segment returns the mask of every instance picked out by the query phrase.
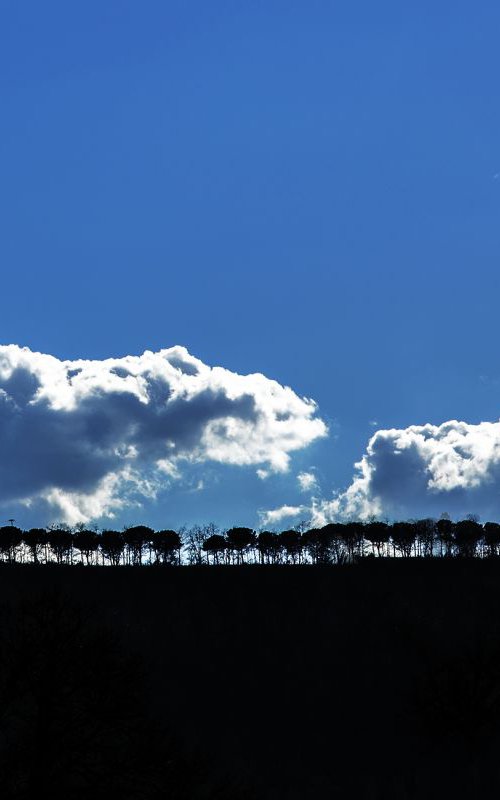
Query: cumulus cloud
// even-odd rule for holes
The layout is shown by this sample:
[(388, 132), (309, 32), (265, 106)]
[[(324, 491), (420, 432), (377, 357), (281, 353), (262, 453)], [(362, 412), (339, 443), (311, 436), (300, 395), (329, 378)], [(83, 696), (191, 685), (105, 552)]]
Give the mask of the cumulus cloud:
[(302, 514), (309, 511), (308, 507), (304, 505), (298, 506), (284, 505), (275, 509), (260, 512), (260, 516), (262, 525), (274, 525), (283, 521), (284, 519), (297, 517)]
[(312, 509), (312, 522), (317, 525), (336, 518), (367, 518), (373, 515), (401, 519), (418, 516), (437, 515), (445, 511), (457, 516), (472, 512), (494, 519), (500, 517), (500, 422), (485, 422), (474, 424), (453, 420), (437, 426), (430, 424), (399, 429), (378, 430), (370, 439), (365, 454), (356, 466), (356, 473), (349, 488), (332, 499), (315, 504)]
[(318, 486), (316, 477), (314, 473), (305, 471), (303, 471), (297, 474), (297, 480), (301, 491), (306, 492), (315, 490)]
[(183, 464), (209, 461), (238, 466), (255, 465), (270, 472), (286, 472), (291, 454), (328, 433), (325, 423), (318, 417), (316, 404), (261, 374), (240, 375), (220, 367), (209, 367), (180, 347), (115, 359), (64, 361), (14, 345), (0, 346), (0, 504), (19, 502), (30, 505), (43, 500), (68, 522), (86, 521), (112, 514), (124, 506), (155, 495), (170, 482), (180, 479)]

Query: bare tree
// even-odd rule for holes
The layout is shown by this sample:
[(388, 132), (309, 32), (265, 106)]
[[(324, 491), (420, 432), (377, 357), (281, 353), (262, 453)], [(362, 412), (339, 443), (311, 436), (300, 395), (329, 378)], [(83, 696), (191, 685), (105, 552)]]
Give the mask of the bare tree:
[[(201, 565), (204, 563), (203, 554), (203, 546), (209, 535), (205, 530), (205, 529), (198, 525), (195, 525), (184, 531), (184, 542), (187, 553), (188, 563), (191, 565)], [(208, 562), (208, 554), (207, 556), (207, 564)]]

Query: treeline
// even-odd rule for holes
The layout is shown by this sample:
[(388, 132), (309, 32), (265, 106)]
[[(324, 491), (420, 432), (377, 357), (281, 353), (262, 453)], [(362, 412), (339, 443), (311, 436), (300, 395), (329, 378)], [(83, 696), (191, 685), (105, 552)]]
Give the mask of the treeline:
[(255, 564), (334, 564), (353, 563), (363, 558), (388, 557), (494, 557), (500, 554), (500, 524), (495, 522), (480, 523), (475, 516), (471, 515), (465, 519), (455, 522), (445, 516), (438, 520), (428, 519), (389, 523), (383, 521), (330, 523), (320, 528), (307, 529), (304, 524), (278, 533), (266, 530), (258, 532), (246, 527), (234, 527), (222, 532), (213, 524), (188, 528), (155, 531), (149, 527), (140, 525), (118, 530), (67, 529), (61, 526), (23, 530), (13, 524), (0, 527), (0, 561), (9, 563), (109, 565), (226, 565), (250, 563)]

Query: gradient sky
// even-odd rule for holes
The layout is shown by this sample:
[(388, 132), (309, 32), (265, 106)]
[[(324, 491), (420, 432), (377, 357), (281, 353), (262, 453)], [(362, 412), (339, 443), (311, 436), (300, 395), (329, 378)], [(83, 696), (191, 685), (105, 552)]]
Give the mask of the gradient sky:
[[(118, 523), (145, 521), (158, 527), (200, 521), (257, 524), (257, 511), (310, 502), (296, 481), (299, 471), (316, 472), (316, 497), (326, 499), (351, 484), (353, 469), (375, 431), (461, 419), (470, 424), (499, 420), (500, 371), (498, 348), (500, 280), (500, 106), (498, 93), (500, 8), (497, 2), (324, 2), (134, 1), (4, 1), (0, 10), (0, 188), (1, 340), (65, 359), (103, 359), (182, 345), (203, 362), (243, 374), (259, 372), (316, 401), (331, 434), (296, 453), (290, 471), (261, 480), (253, 468), (200, 464), (188, 481), (173, 485), (155, 501), (122, 514)], [(459, 510), (486, 514), (494, 505), (480, 497), (465, 500)], [(411, 501), (407, 513), (427, 513), (426, 501)], [(14, 503), (4, 506), (5, 518), (25, 513)], [(485, 480), (500, 497), (500, 485), (491, 470)]]

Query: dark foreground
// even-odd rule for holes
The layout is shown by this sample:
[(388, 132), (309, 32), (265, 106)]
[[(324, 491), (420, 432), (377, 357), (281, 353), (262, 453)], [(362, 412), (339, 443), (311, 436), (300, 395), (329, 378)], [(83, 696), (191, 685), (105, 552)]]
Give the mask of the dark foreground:
[(179, 800), (362, 798), (369, 800), (499, 797), (500, 781), (500, 560), (385, 560), (348, 567), (244, 567), (124, 568), (0, 566), (0, 776), (3, 797), (102, 798), (175, 798)]

